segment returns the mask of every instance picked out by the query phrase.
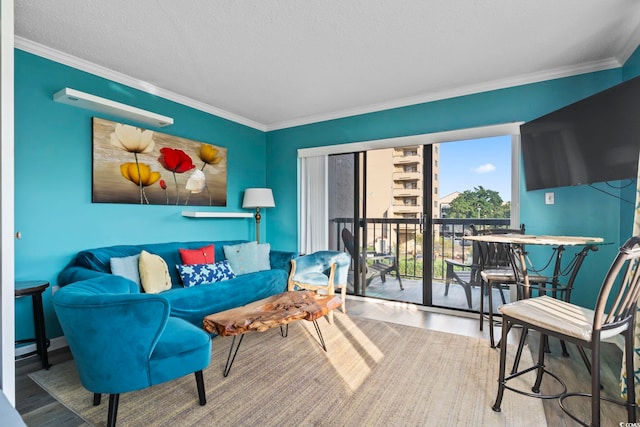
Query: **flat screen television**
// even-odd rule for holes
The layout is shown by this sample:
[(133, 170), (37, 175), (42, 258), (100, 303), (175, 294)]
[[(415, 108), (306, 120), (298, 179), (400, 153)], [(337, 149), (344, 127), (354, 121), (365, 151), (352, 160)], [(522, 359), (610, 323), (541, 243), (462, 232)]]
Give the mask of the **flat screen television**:
[(527, 191), (533, 190), (636, 178), (640, 151), (640, 76), (632, 79), (548, 114), (521, 125), (521, 143), (526, 187)]

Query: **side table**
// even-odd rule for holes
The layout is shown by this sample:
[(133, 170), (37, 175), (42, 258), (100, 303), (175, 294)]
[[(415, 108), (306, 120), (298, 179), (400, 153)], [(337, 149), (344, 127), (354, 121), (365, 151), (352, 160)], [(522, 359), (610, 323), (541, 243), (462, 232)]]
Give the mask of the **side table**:
[(47, 349), (50, 345), (50, 341), (46, 337), (42, 295), (46, 288), (49, 287), (49, 282), (41, 280), (33, 280), (29, 281), (15, 281), (15, 297), (32, 296), (34, 326), (35, 330), (35, 338), (17, 340), (15, 344), (36, 343), (36, 350), (19, 356), (19, 359), (37, 354), (40, 356), (42, 363), (42, 368), (47, 370), (51, 366), (48, 361), (48, 356)]

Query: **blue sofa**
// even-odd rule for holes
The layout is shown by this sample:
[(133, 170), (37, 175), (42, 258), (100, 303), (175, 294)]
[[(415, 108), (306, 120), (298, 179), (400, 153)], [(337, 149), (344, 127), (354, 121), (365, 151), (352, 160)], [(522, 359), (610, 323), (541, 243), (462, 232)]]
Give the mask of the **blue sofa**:
[[(170, 316), (183, 319), (201, 328), (203, 318), (207, 315), (247, 304), (287, 290), (287, 282), (292, 260), (296, 253), (271, 250), (269, 256), (271, 270), (240, 275), (231, 280), (185, 288), (175, 266), (183, 263), (178, 249), (195, 249), (214, 244), (216, 262), (226, 259), (223, 247), (229, 245), (236, 245), (247, 241), (196, 241), (133, 245), (123, 245), (84, 250), (78, 253), (58, 276), (58, 285), (63, 288), (81, 282), (85, 288), (95, 282), (100, 290), (111, 290), (114, 294), (141, 293), (136, 284), (130, 280), (111, 274), (110, 261), (112, 257), (119, 258), (139, 254), (142, 250), (161, 256), (167, 264), (173, 287), (156, 295), (169, 301)], [(120, 282), (125, 281), (124, 287)]]

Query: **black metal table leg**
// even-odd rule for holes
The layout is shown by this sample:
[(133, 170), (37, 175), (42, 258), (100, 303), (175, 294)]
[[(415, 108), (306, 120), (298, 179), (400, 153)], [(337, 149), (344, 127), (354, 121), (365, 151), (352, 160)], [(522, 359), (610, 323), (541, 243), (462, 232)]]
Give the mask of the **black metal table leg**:
[(224, 371), (224, 377), (227, 377), (229, 373), (234, 361), (243, 339), (244, 335), (245, 334), (242, 334), (234, 351), (234, 347), (235, 341), (237, 336), (233, 336), (233, 338)]
[(317, 320), (313, 320), (313, 323), (319, 338), (321, 346), (326, 353), (327, 351), (327, 349), (321, 332), (318, 322), (317, 324)]

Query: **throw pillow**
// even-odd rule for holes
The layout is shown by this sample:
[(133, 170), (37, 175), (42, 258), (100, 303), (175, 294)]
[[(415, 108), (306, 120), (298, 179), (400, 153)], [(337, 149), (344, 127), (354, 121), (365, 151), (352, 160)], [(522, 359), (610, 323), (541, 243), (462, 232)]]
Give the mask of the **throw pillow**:
[(223, 246), (223, 250), (225, 254), (225, 258), (229, 261), (232, 269), (236, 275), (242, 275), (258, 271), (256, 266), (257, 262), (257, 242), (253, 241), (253, 242), (244, 243), (236, 245), (231, 245)]
[(256, 267), (257, 271), (271, 270), (269, 255), (270, 255), (270, 245), (268, 242), (263, 244), (258, 244), (257, 246)]
[(140, 255), (139, 260), (139, 270), (142, 287), (146, 293), (159, 293), (172, 287), (171, 280), (167, 265), (163, 258), (159, 256), (143, 250)]
[(213, 264), (202, 264), (176, 265), (176, 267), (182, 280), (184, 287), (190, 287), (208, 283), (213, 283), (231, 279), (236, 277), (229, 264), (228, 261), (224, 260)]
[(112, 257), (110, 260), (110, 266), (112, 274), (124, 277), (136, 283), (140, 288), (139, 260), (140, 254), (136, 254), (128, 257)]
[(215, 254), (213, 245), (209, 245), (204, 247), (195, 249), (179, 249), (179, 251), (183, 264), (213, 264), (215, 261)]

